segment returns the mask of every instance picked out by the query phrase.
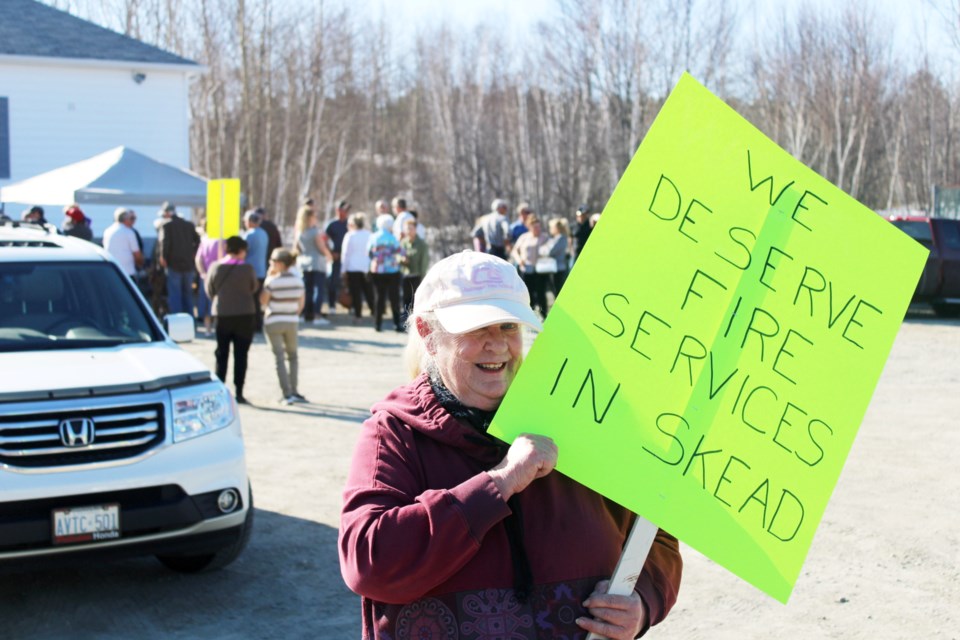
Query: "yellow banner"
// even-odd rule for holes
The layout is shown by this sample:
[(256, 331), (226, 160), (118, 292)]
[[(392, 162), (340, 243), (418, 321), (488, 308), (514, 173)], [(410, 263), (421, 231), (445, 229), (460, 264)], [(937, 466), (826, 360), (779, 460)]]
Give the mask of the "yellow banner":
[(218, 179), (208, 181), (206, 216), (206, 232), (208, 237), (223, 239), (240, 234), (240, 227), (241, 208), (240, 201), (240, 179)]

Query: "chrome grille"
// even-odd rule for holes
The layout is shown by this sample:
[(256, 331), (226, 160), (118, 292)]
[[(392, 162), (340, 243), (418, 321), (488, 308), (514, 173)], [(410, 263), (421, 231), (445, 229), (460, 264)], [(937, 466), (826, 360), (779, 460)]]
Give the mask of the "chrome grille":
[[(42, 413), (0, 414), (0, 464), (16, 467), (49, 467), (85, 464), (123, 459), (139, 455), (164, 441), (164, 411), (162, 403), (103, 408), (68, 409)], [(63, 436), (61, 423), (65, 421), (79, 421), (83, 419), (92, 420), (93, 428), (86, 443), (74, 441), (74, 446), (68, 446), (68, 439)]]

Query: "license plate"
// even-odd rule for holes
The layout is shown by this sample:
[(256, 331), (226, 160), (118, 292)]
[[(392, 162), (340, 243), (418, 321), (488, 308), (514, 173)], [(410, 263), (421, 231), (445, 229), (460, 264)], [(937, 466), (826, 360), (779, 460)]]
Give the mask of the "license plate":
[(119, 503), (93, 506), (69, 508), (53, 509), (53, 544), (65, 544), (85, 542), (96, 542), (120, 538), (120, 512)]

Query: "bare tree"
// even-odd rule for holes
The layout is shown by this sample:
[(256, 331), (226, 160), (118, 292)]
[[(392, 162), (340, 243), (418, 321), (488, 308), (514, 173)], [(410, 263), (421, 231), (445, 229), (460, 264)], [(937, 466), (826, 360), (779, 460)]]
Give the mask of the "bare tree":
[[(404, 193), (442, 233), (443, 252), (467, 245), (467, 231), (492, 198), (525, 199), (545, 215), (568, 214), (583, 201), (597, 208), (606, 201), (681, 72), (687, 70), (803, 162), (872, 207), (927, 206), (932, 185), (957, 183), (957, 88), (935, 71), (928, 51), (918, 66), (891, 51), (887, 25), (865, 3), (784, 11), (776, 28), (758, 32), (754, 49), (737, 47), (742, 20), (731, 0), (559, 0), (558, 13), (525, 36), (516, 49), (498, 27), (484, 25), (472, 30), (427, 26), (411, 34), (384, 19), (372, 23), (356, 7), (327, 0), (305, 4), (253, 0), (47, 0), (53, 4), (202, 64), (206, 71), (190, 81), (191, 156), (194, 169), (211, 177), (239, 176), (252, 204), (269, 203), (279, 223), (287, 223), (301, 198), (309, 193), (328, 210), (337, 198), (348, 197), (365, 210), (377, 199)], [(927, 0), (940, 11), (960, 52), (960, 0)]]

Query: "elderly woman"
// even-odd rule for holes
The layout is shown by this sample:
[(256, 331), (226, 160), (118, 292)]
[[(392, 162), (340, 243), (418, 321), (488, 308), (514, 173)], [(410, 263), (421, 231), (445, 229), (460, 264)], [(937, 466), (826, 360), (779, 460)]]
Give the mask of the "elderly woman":
[(415, 293), (429, 265), (429, 248), (425, 240), (418, 235), (419, 225), (416, 217), (411, 217), (405, 222), (403, 238), (399, 241), (404, 252), (400, 258), (402, 277), (402, 317), (405, 322), (411, 310)]
[(531, 213), (527, 219), (528, 231), (520, 235), (512, 251), (512, 256), (517, 265), (523, 280), (527, 287), (534, 306), (542, 317), (546, 316), (548, 310), (546, 292), (548, 282), (550, 277), (550, 273), (537, 271), (537, 264), (541, 250), (549, 240), (548, 236), (543, 233), (541, 221), (536, 214)]
[(394, 327), (397, 332), (403, 332), (400, 316), (400, 286), (401, 282), (400, 263), (403, 252), (401, 245), (392, 232), (394, 218), (388, 214), (380, 214), (376, 220), (377, 230), (373, 233), (368, 241), (367, 249), (370, 260), (370, 276), (376, 292), (376, 308), (374, 316), (375, 331), (381, 332), (386, 303), (389, 299)]
[(417, 291), (409, 324), (408, 354), (420, 374), (376, 405), (359, 438), (345, 490), (339, 542), (342, 575), (350, 588), (362, 596), (363, 638), (548, 637), (582, 638), (590, 631), (615, 639), (634, 638), (662, 620), (676, 601), (682, 565), (676, 539), (659, 531), (633, 594), (629, 596), (606, 595), (607, 584), (634, 518), (633, 514), (553, 470), (559, 453), (549, 437), (522, 434), (508, 447), (485, 433), (522, 360), (522, 324), (539, 330), (540, 323), (530, 307), (526, 288), (511, 264), (488, 254), (464, 251), (432, 266)]

